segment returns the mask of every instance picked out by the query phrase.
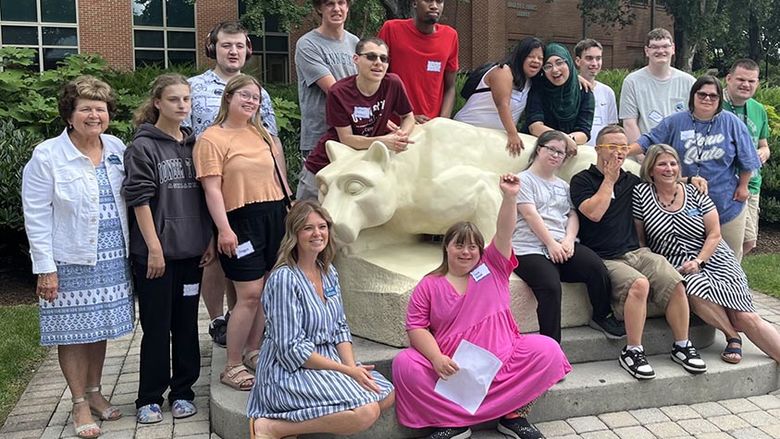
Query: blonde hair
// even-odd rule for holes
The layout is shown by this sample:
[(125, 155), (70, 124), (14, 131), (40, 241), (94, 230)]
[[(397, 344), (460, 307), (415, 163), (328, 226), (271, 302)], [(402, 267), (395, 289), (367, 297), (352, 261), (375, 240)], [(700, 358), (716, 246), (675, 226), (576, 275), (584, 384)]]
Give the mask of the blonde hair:
[[(229, 111), (230, 100), (237, 90), (250, 85), (258, 86), (258, 90), (262, 92), (262, 87), (259, 81), (255, 78), (246, 74), (238, 74), (227, 82), (222, 96), (219, 111), (212, 125), (219, 125), (226, 121)], [(272, 149), (273, 142), (269, 134), (262, 124), (260, 118), (260, 111), (258, 105), (258, 109), (250, 119), (249, 124), (256, 129)]]
[(443, 259), (441, 265), (427, 274), (434, 275), (443, 276), (447, 274), (449, 269), (448, 262), (447, 247), (453, 240), (457, 244), (461, 244), (472, 243), (478, 246), (480, 259), (484, 252), (484, 237), (474, 223), (466, 221), (461, 221), (451, 226), (446, 232), (442, 241), (442, 247)]
[(160, 115), (159, 110), (155, 106), (155, 100), (162, 99), (162, 95), (166, 87), (174, 85), (186, 85), (189, 89), (189, 84), (184, 76), (176, 73), (160, 74), (152, 83), (148, 98), (134, 111), (133, 124), (137, 127), (144, 123), (148, 123), (152, 124), (156, 123)]
[[(653, 144), (647, 151), (640, 169), (640, 177), (643, 181), (652, 182), (651, 170), (655, 165), (658, 158), (661, 154), (669, 154), (677, 161), (679, 166), (680, 161), (678, 153), (672, 146), (665, 144)], [(679, 177), (679, 170), (678, 172), (678, 179)]]
[(317, 201), (311, 200), (304, 200), (296, 203), (287, 214), (285, 221), (285, 234), (281, 242), (278, 252), (277, 261), (274, 268), (285, 266), (294, 267), (298, 261), (298, 247), (297, 234), (303, 229), (306, 224), (306, 220), (311, 213), (315, 213), (321, 217), (327, 224), (329, 234), (327, 243), (325, 249), (317, 255), (317, 260), (321, 263), (323, 271), (327, 272), (335, 256), (336, 251), (332, 236), (333, 222), (328, 212)]

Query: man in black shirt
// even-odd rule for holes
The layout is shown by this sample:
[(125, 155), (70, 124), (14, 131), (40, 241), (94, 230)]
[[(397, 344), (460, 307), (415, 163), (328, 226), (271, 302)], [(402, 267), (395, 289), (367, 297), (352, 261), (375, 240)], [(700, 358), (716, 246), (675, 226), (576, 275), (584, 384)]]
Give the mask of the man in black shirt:
[(672, 347), (671, 358), (691, 373), (701, 373), (706, 371), (706, 366), (688, 338), (689, 316), (690, 312), (681, 274), (662, 256), (652, 253), (647, 247), (641, 247), (633, 221), (632, 212), (633, 187), (641, 181), (637, 176), (623, 171), (621, 167), (629, 149), (625, 132), (621, 126), (609, 125), (600, 131), (596, 141), (597, 163), (575, 175), (570, 182), (571, 197), (580, 219), (579, 237), (582, 243), (590, 248), (602, 258), (609, 272), (613, 288), (613, 300), (617, 302), (613, 309), (624, 308), (624, 318), (627, 335), (627, 346), (623, 348), (619, 360), (620, 365), (637, 379), (653, 379), (656, 373), (648, 363), (641, 342), (647, 311), (647, 301), (651, 300), (665, 310), (666, 318), (672, 330), (675, 341)]

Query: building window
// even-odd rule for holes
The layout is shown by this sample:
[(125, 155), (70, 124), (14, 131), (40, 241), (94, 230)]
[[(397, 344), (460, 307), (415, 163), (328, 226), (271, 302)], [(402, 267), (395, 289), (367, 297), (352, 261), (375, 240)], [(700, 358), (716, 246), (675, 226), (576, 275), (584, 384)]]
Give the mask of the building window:
[[(271, 15), (264, 18), (263, 25), (260, 34), (250, 34), (249, 37), (252, 42), (253, 56), (248, 60), (244, 69), (248, 73), (255, 75), (264, 83), (289, 83), (289, 36), (287, 32), (283, 32), (276, 17)], [(239, 0), (239, 16), (244, 15), (246, 8), (244, 1)]]
[(78, 53), (78, 35), (76, 5), (76, 0), (0, 0), (0, 46), (24, 47), (33, 49), (35, 54), (31, 68), (37, 71), (55, 69), (58, 62), (70, 55)]
[(151, 66), (157, 66), (167, 68), (173, 65), (196, 64), (196, 42), (194, 5), (186, 0), (133, 0), (133, 9), (134, 55), (136, 67)]

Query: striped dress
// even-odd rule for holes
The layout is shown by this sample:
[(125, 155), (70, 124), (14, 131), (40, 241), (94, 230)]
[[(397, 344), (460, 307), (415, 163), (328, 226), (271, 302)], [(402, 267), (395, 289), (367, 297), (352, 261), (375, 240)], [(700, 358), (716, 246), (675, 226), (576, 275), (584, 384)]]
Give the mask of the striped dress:
[(332, 265), (323, 277), (323, 288), (327, 300), (321, 300), (312, 284), (298, 267), (283, 266), (272, 272), (265, 287), (262, 302), (266, 317), (266, 329), (256, 372), (256, 380), (248, 399), (247, 416), (254, 418), (269, 418), (300, 422), (356, 408), (386, 398), (393, 389), (393, 385), (377, 372), (371, 372), (381, 390), (379, 394), (366, 390), (350, 377), (345, 374), (331, 370), (313, 370), (302, 366), (314, 352), (340, 363), (336, 345), (343, 342), (351, 342), (351, 334), (344, 314), (337, 273)]
[[(708, 195), (701, 194), (691, 185), (683, 185), (685, 199), (682, 207), (676, 211), (672, 212), (662, 209), (658, 203), (652, 184), (642, 183), (635, 186), (633, 197), (633, 214), (635, 219), (643, 221), (647, 244), (652, 251), (666, 257), (673, 266), (678, 267), (685, 262), (696, 258), (704, 243), (706, 235), (703, 216), (716, 208)], [(687, 294), (702, 298), (729, 309), (748, 312), (755, 312), (752, 302), (752, 295), (748, 286), (746, 275), (735, 258), (732, 251), (722, 239), (713, 254), (699, 273), (684, 275)]]

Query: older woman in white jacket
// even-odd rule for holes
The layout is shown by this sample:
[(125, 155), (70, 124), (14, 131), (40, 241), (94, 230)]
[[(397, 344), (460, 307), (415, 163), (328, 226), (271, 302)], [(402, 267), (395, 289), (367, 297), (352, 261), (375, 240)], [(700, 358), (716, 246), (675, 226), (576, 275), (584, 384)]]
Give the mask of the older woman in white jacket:
[(76, 434), (83, 438), (94, 438), (102, 434), (92, 415), (102, 420), (116, 420), (122, 413), (107, 401), (99, 389), (106, 350), (106, 340), (127, 334), (133, 327), (134, 314), (128, 259), (128, 230), (125, 204), (121, 196), (121, 187), (124, 176), (123, 154), (125, 146), (117, 137), (103, 134), (115, 109), (115, 97), (109, 85), (93, 77), (83, 75), (64, 86), (59, 101), (59, 113), (68, 126), (61, 135), (43, 142), (36, 147), (23, 172), (22, 197), (26, 229), (34, 273), (38, 274), (36, 291), (40, 299), (41, 345), (57, 345), (60, 365), (72, 394), (72, 417)]

